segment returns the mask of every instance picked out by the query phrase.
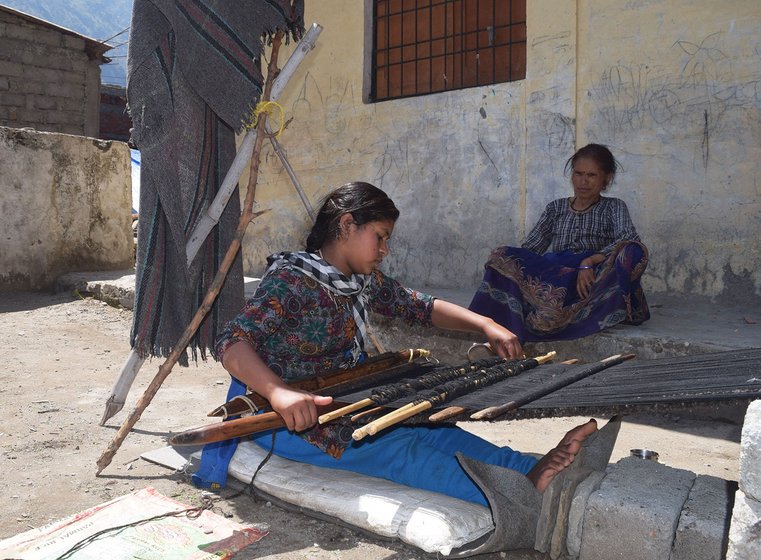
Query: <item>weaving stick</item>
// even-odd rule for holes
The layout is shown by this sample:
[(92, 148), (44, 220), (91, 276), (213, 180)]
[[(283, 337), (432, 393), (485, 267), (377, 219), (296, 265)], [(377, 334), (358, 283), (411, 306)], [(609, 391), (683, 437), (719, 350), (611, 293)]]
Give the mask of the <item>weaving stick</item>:
[[(244, 417), (190, 429), (173, 435), (168, 439), (168, 443), (173, 446), (203, 445), (210, 443), (218, 442), (254, 434), (260, 432), (285, 427), (286, 423), (279, 413), (272, 411)], [(324, 412), (330, 410), (336, 406), (340, 406), (344, 403), (331, 403), (330, 405), (318, 406), (317, 409)]]
[(362, 418), (369, 415), (376, 414), (384, 410), (385, 407), (379, 406), (361, 412), (357, 414), (352, 416), (350, 419), (351, 422), (356, 422)]
[(619, 354), (604, 359), (587, 368), (572, 374), (563, 376), (553, 382), (538, 388), (513, 401), (497, 406), (489, 407), (475, 413), (469, 417), (473, 420), (490, 420), (516, 409), (523, 405), (538, 399), (557, 390), (614, 365), (617, 365), (636, 356), (633, 354)]
[[(373, 376), (381, 376), (388, 371), (406, 363), (410, 363), (420, 358), (428, 358), (432, 353), (425, 349), (408, 349), (397, 352), (390, 352), (369, 358), (361, 364), (353, 368), (336, 370), (321, 376), (297, 380), (288, 383), (289, 387), (311, 392), (334, 388), (343, 385), (357, 382), (368, 378), (367, 382), (371, 381)], [(257, 409), (268, 406), (268, 401), (256, 393), (246, 393), (245, 399), (239, 398), (231, 400), (209, 412), (206, 416), (213, 417), (226, 417), (257, 411), (248, 404), (249, 400)]]
[[(435, 413), (429, 416), (428, 421), (432, 423), (440, 423), (468, 412), (468, 408), (460, 406), (452, 406)], [(578, 359), (574, 358), (560, 362), (562, 364), (570, 365), (578, 363)]]
[[(251, 160), (251, 168), (245, 201), (235, 235), (215, 276), (201, 304), (170, 354), (160, 367), (158, 372), (138, 401), (135, 408), (125, 420), (110, 443), (96, 462), (98, 468), (96, 476), (111, 463), (114, 455), (151, 401), (192, 339), (201, 323), (211, 308), (237, 255), (247, 228), (256, 215), (253, 210), (260, 163), (260, 155), (265, 133), (264, 129), (267, 117), (266, 112), (262, 112), (257, 123), (257, 136)], [(261, 100), (268, 101), (277, 67), (277, 59), (284, 32), (278, 31), (272, 38), (271, 58)]]
[(444, 381), (464, 376), (481, 367), (486, 363), (493, 365), (505, 361), (501, 358), (493, 358), (492, 360), (475, 362), (441, 371), (436, 371), (406, 382), (390, 384), (373, 391), (372, 396), (320, 416), (318, 420), (318, 424), (323, 424), (356, 411), (372, 406), (379, 406), (395, 400), (400, 396), (389, 396), (382, 393), (391, 392), (397, 395), (400, 391), (407, 395), (417, 389), (436, 386)]
[[(556, 352), (552, 351), (547, 354), (534, 358), (521, 361), (511, 367), (505, 369), (502, 364), (483, 369), (478, 372), (463, 379), (463, 383), (455, 390), (444, 386), (435, 390), (437, 394), (424, 400), (409, 403), (403, 407), (392, 412), (352, 432), (352, 438), (358, 441), (369, 435), (374, 435), (380, 431), (401, 422), (434, 406), (434, 399), (440, 403), (472, 390), (490, 385), (527, 369), (532, 369), (555, 358)], [(489, 371), (493, 370), (497, 375), (486, 377), (493, 372)]]

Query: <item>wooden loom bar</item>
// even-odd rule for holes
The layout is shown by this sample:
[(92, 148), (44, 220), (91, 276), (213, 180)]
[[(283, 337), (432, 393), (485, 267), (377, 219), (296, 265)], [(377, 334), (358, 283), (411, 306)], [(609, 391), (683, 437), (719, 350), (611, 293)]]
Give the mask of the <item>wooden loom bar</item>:
[[(311, 392), (335, 388), (341, 385), (348, 384), (361, 380), (371, 381), (373, 376), (381, 376), (389, 370), (396, 367), (431, 355), (430, 351), (423, 349), (408, 349), (397, 352), (389, 352), (372, 357), (365, 362), (353, 368), (333, 371), (321, 376), (293, 381), (288, 384), (294, 388)], [(233, 399), (209, 412), (207, 416), (225, 418), (253, 411), (247, 401), (251, 402), (258, 408), (266, 407), (270, 404), (261, 396), (255, 393), (247, 393), (243, 398)]]

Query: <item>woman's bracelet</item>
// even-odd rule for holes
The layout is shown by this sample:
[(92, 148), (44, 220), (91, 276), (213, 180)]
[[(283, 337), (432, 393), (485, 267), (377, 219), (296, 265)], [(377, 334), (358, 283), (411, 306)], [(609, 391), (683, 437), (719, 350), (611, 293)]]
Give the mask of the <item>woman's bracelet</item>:
[(592, 266), (580, 266), (576, 268), (578, 269), (576, 270), (583, 270), (591, 269), (595, 268)]

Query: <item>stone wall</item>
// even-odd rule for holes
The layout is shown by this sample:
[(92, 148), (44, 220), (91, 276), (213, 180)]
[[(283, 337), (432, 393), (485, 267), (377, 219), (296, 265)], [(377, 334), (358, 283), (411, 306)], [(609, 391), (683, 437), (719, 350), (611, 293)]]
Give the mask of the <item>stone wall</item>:
[(124, 269), (134, 265), (134, 244), (131, 226), (131, 180), (129, 147), (123, 143), (76, 136), (0, 127), (0, 290), (50, 289), (59, 275), (75, 271)]
[(7, 9), (0, 9), (0, 125), (14, 127), (30, 127), (40, 130), (97, 137), (99, 132), (100, 84), (100, 55), (91, 50), (97, 43), (76, 34), (16, 13)]

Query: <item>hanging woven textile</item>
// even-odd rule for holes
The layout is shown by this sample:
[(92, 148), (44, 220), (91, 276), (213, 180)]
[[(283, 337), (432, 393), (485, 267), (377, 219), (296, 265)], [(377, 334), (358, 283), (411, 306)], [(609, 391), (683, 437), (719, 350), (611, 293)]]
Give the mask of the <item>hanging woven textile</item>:
[[(297, 41), (303, 32), (303, 0), (134, 0), (128, 63), (127, 103), (133, 123), (132, 140), (141, 153), (141, 182), (136, 273), (136, 287), (131, 346), (141, 357), (169, 355), (201, 303), (223, 259), (240, 218), (240, 203), (237, 188), (218, 222), (191, 264), (186, 261), (186, 242), (216, 194), (235, 155), (235, 133), (243, 128), (261, 97), (264, 80), (258, 65), (265, 41), (279, 30)], [(239, 253), (211, 310), (206, 316), (190, 345), (193, 358), (205, 358), (207, 349), (213, 348), (217, 333), (243, 306), (243, 278), (241, 257)], [(189, 363), (185, 352), (179, 361), (183, 366)]]

